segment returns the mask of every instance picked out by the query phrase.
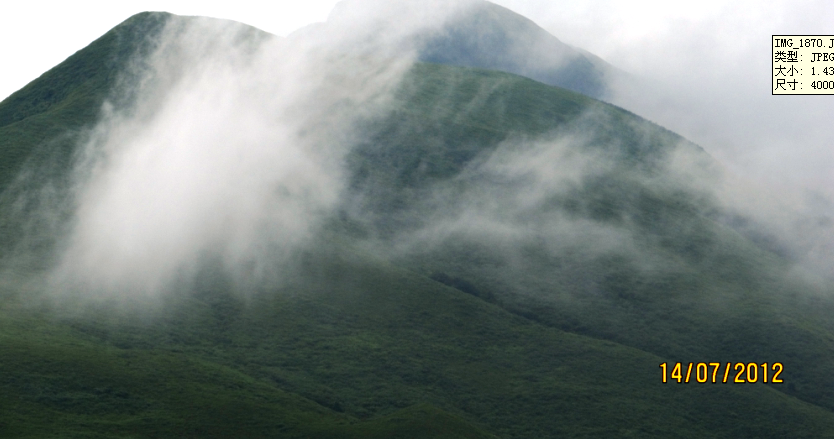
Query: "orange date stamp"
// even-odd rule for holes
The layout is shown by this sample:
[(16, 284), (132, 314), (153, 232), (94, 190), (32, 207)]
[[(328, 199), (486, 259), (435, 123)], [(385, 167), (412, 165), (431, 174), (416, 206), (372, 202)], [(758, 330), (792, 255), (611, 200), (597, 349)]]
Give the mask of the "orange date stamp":
[(784, 369), (783, 363), (733, 363), (729, 362), (724, 364), (716, 362), (708, 363), (669, 363), (663, 362), (659, 366), (662, 370), (662, 382), (665, 383), (674, 381), (678, 383), (688, 383), (692, 382), (703, 383), (782, 383), (783, 381), (780, 377)]

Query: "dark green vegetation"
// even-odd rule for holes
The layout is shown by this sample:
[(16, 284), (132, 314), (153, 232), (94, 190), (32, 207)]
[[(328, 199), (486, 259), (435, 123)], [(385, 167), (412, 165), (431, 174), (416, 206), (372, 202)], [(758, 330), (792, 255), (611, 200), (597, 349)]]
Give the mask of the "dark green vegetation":
[(0, 104), (0, 149), (3, 153), (0, 169), (0, 186), (5, 187), (16, 175), (26, 160), (36, 160), (46, 154), (62, 156), (65, 167), (81, 129), (95, 122), (105, 98), (113, 94), (125, 65), (138, 54), (150, 52), (153, 45), (149, 40), (143, 40), (142, 36), (159, 32), (165, 20), (162, 15), (145, 14), (126, 21), (20, 90), (10, 96)]
[[(694, 145), (630, 113), (583, 96), (506, 73), (419, 63), (406, 78), (390, 114), (365, 126), (368, 135), (347, 158), (351, 185), (343, 208), (316, 243), (299, 256), (294, 279), (247, 296), (231, 291), (222, 275), (205, 276), (192, 290), (168, 294), (153, 310), (30, 300), (30, 289), (9, 276), (0, 295), (0, 435), (4, 437), (531, 437), (834, 437), (834, 326), (831, 322), (832, 300), (789, 278), (790, 263), (719, 220), (722, 214), (707, 194), (678, 181), (665, 167), (676, 146), (709, 163), (709, 158)], [(132, 18), (0, 104), (0, 177), (7, 205), (20, 188), (11, 183), (19, 171), (50, 163), (49, 173), (62, 177), (76, 140), (94, 120), (102, 101), (118, 83), (120, 64), (150, 48), (139, 36), (156, 32), (165, 16), (144, 14)], [(498, 173), (489, 158), (530, 153), (529, 143), (569, 138), (598, 165), (525, 205), (518, 201), (547, 180), (528, 173)], [(784, 384), (661, 384), (659, 362), (784, 362)], [(451, 221), (469, 210), (520, 232), (511, 238), (455, 228), (435, 243), (414, 236), (439, 221)], [(592, 235), (575, 237), (580, 230), (600, 230), (624, 240), (596, 248)], [(16, 228), (4, 229), (2, 242), (13, 244)], [(381, 251), (404, 241), (414, 243), (400, 252)]]
[(441, 430), (450, 437), (481, 437), (476, 424), (502, 437), (577, 436), (736, 437), (742, 432), (758, 437), (784, 437), (798, 431), (820, 438), (834, 427), (830, 412), (787, 396), (767, 386), (676, 386), (660, 384), (656, 367), (661, 357), (619, 344), (573, 334), (532, 322), (474, 297), (364, 255), (331, 253), (305, 256), (309, 278), (300, 277), (297, 284), (246, 301), (219, 291), (206, 290), (184, 298), (172, 298), (164, 312), (147, 321), (148, 316), (118, 315), (106, 308), (89, 310), (87, 314), (57, 322), (42, 314), (7, 306), (3, 314), (3, 392), (7, 397), (5, 425), (9, 436), (15, 431), (41, 437), (48, 431), (89, 430), (102, 434), (155, 436), (228, 437), (231, 430), (252, 437), (283, 431), (300, 435), (339, 430), (338, 437), (378, 430), (381, 437), (411, 437), (423, 430), (429, 438)]

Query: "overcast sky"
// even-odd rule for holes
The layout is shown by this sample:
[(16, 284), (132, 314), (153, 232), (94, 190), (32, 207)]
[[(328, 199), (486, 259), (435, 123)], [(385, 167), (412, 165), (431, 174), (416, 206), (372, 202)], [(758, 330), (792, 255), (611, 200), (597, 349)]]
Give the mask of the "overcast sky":
[[(770, 89), (770, 35), (775, 34), (834, 34), (834, 1), (709, 1), (705, 0), (672, 2), (599, 0), (562, 2), (547, 0), (497, 0), (501, 4), (528, 17), (565, 42), (589, 50), (617, 66), (657, 84), (654, 92), (621, 99), (620, 104), (693, 140), (731, 167), (753, 178), (781, 186), (813, 189), (834, 198), (834, 131), (831, 120), (834, 110), (834, 96), (772, 96)], [(303, 2), (133, 0), (114, 2), (76, 1), (70, 2), (3, 2), (0, 7), (0, 50), (3, 67), (0, 71), (0, 99), (4, 98), (136, 12), (148, 10), (162, 10), (185, 15), (203, 15), (240, 21), (281, 36), (309, 23), (325, 20), (336, 0), (307, 0)]]

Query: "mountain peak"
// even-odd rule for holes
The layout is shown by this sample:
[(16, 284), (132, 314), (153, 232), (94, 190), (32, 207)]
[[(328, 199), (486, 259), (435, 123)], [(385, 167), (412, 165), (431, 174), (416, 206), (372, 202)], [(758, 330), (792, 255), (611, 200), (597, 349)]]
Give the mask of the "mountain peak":
[(456, 2), (381, 2), (377, 0), (344, 0), (334, 8), (325, 24), (306, 28), (296, 35), (307, 34), (328, 27), (354, 26), (355, 32), (367, 32), (370, 38), (378, 38), (382, 35), (396, 34), (402, 51), (414, 49), (420, 61), (497, 70), (524, 76), (546, 84), (566, 88), (599, 99), (605, 99), (608, 95), (607, 78), (615, 72), (615, 68), (589, 53), (566, 44), (527, 18), (499, 5), (484, 0), (471, 0)]

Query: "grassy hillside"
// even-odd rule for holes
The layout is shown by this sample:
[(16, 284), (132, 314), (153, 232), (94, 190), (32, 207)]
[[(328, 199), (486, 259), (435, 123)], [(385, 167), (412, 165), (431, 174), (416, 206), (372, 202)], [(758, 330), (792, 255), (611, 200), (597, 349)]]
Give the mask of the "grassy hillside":
[(94, 123), (99, 114), (104, 99), (112, 95), (126, 64), (153, 49), (153, 35), (159, 32), (169, 15), (160, 13), (143, 13), (132, 17), (7, 98), (0, 105), (0, 149), (3, 155), (0, 165), (0, 188), (5, 188), (16, 175), (25, 161), (34, 157), (58, 157), (66, 167), (81, 129)]
[[(834, 435), (834, 332), (831, 297), (790, 278), (791, 262), (729, 226), (708, 191), (681, 181), (667, 163), (682, 149), (709, 173), (714, 163), (699, 147), (629, 112), (565, 90), (506, 73), (431, 64), (416, 64), (402, 83), (390, 112), (362, 126), (365, 135), (346, 158), (350, 184), (340, 209), (314, 244), (296, 257), (291, 279), (241, 294), (223, 272), (208, 266), (193, 288), (166, 295), (153, 310), (39, 299), (43, 293), (8, 275), (0, 292), (0, 413), (0, 435), (7, 437), (536, 437), (825, 437)], [(118, 82), (126, 62), (140, 62), (167, 16), (143, 13), (130, 19), (0, 104), (0, 154), (4, 252), (10, 251), (23, 226), (8, 217), (18, 194), (27, 189), (14, 181), (25, 170), (45, 180), (66, 178), (76, 144)], [(783, 362), (783, 384), (662, 384), (659, 365), (663, 362)], [(545, 148), (565, 148), (548, 161), (534, 154), (522, 164), (533, 171), (505, 172), (504, 167)], [(577, 168), (580, 172), (565, 184), (546, 179)], [(478, 218), (485, 228), (477, 231), (459, 218)]]
[[(156, 317), (102, 307), (59, 319), (6, 301), (2, 342), (4, 387), (20, 401), (8, 409), (7, 428), (33, 432), (33, 436), (66, 426), (115, 435), (133, 433), (148, 436), (184, 431), (199, 436), (224, 436), (247, 425), (251, 435), (279, 431), (295, 433), (344, 428), (338, 435), (381, 430), (380, 437), (399, 437), (393, 432), (418, 428), (442, 430), (454, 437), (478, 437), (479, 426), (502, 437), (587, 437), (636, 435), (642, 437), (737, 437), (741, 432), (758, 437), (785, 437), (797, 434), (822, 438), (834, 428), (834, 414), (785, 395), (766, 385), (661, 384), (658, 364), (666, 359), (615, 343), (572, 334), (527, 320), (472, 296), (354, 251), (342, 250), (305, 256), (306, 269), (294, 284), (246, 300), (209, 285), (187, 297), (173, 297)], [(28, 425), (40, 425), (41, 430), (26, 430)]]
[[(723, 221), (725, 213), (708, 190), (679, 178), (667, 164), (670, 156), (682, 150), (696, 158), (688, 170), (710, 175), (717, 166), (699, 147), (628, 112), (559, 88), (547, 87), (524, 78), (489, 71), (456, 69), (434, 65), (418, 65), (404, 88), (403, 103), (354, 154), (354, 186), (363, 205), (356, 221), (366, 227), (362, 233), (379, 236), (383, 248), (412, 233), (462, 216), (489, 220), (515, 231), (517, 238), (510, 240), (462, 226), (437, 241), (417, 239), (408, 251), (395, 255), (397, 263), (461, 289), (490, 300), (515, 313), (556, 328), (622, 343), (666, 357), (702, 361), (784, 362), (791, 372), (791, 384), (779, 390), (832, 410), (834, 404), (829, 367), (834, 361), (831, 287), (812, 286), (790, 275), (793, 263)], [(501, 154), (507, 143), (524, 145), (524, 139), (582, 136), (575, 146), (602, 163), (569, 184), (547, 189), (534, 204), (523, 207), (515, 201), (528, 196), (535, 179), (499, 176), (478, 171), (483, 161)], [(622, 241), (601, 250), (591, 250), (594, 232), (615, 233)], [(585, 240), (572, 238), (577, 231), (588, 234)], [(481, 203), (470, 212), (466, 206)]]

